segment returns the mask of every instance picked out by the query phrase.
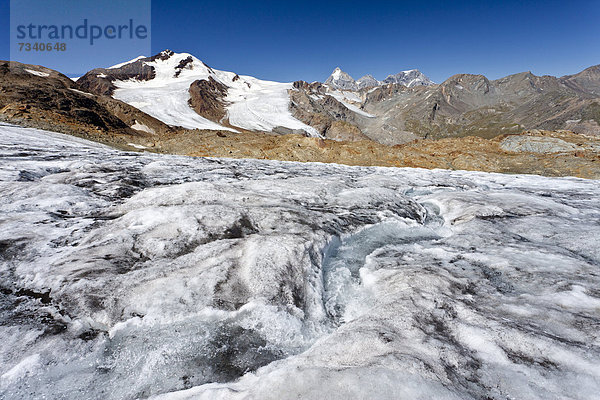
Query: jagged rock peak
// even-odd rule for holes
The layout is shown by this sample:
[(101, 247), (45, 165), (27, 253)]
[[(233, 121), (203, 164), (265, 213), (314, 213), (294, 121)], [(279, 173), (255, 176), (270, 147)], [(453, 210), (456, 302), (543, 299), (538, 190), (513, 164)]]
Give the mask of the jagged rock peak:
[(333, 88), (343, 90), (357, 90), (358, 87), (355, 80), (350, 75), (343, 71), (337, 66), (329, 77), (324, 83)]

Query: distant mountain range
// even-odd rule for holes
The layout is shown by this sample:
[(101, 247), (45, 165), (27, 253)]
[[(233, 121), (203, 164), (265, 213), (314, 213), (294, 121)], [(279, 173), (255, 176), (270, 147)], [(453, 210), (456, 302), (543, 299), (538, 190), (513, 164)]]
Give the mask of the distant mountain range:
[(67, 129), (125, 131), (143, 135), (185, 129), (214, 130), (228, 132), (300, 133), (304, 135), (349, 141), (370, 139), (385, 144), (397, 144), (420, 138), (436, 138), (470, 136), (491, 137), (504, 133), (516, 133), (526, 129), (568, 129), (579, 133), (600, 134), (600, 66), (591, 67), (577, 74), (562, 77), (538, 76), (526, 72), (491, 81), (482, 75), (458, 74), (437, 85), (417, 70), (403, 71), (380, 81), (368, 74), (356, 80), (337, 67), (324, 83), (314, 82), (279, 83), (213, 69), (192, 55), (166, 50), (152, 57), (142, 57), (108, 68), (96, 68), (74, 82), (57, 72), (43, 67), (5, 62), (0, 69), (0, 117), (5, 120), (20, 120), (36, 121), (48, 130), (55, 123)]
[(399, 84), (408, 87), (434, 85), (433, 81), (416, 69), (404, 71), (398, 73), (394, 75), (390, 75), (382, 81), (379, 81), (371, 75), (366, 75), (355, 81), (348, 73), (344, 72), (338, 66), (325, 82), (325, 84), (334, 89), (355, 91), (367, 88), (371, 88), (388, 84)]
[[(396, 144), (424, 137), (436, 139), (447, 137), (478, 136), (488, 138), (504, 133), (517, 133), (527, 129), (570, 130), (575, 132), (596, 135), (600, 134), (600, 66), (593, 66), (579, 73), (558, 78), (550, 76), (535, 76), (529, 71), (490, 81), (484, 75), (456, 74), (440, 84), (435, 84), (416, 69), (389, 76), (382, 83), (368, 74), (357, 81), (337, 67), (324, 85), (300, 83), (295, 86), (304, 94), (292, 93), (292, 107), (296, 112), (297, 118), (315, 127), (327, 137), (327, 125), (341, 120), (346, 122), (359, 133), (381, 143)], [(343, 107), (330, 101), (327, 96), (334, 97)]]

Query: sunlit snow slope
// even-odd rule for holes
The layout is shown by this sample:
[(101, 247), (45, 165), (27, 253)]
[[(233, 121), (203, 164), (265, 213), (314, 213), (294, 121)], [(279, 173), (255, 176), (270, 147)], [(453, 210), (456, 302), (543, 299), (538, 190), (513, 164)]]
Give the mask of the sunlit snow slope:
[(367, 168), (267, 161), (203, 159), (121, 152), (67, 136), (2, 125), (0, 133), (0, 399), (18, 399), (238, 399), (598, 399), (600, 391), (600, 247), (600, 184), (596, 181), (434, 170)]
[[(159, 58), (145, 63), (155, 68), (156, 76), (150, 80), (130, 80), (113, 82), (117, 88), (112, 96), (129, 104), (170, 125), (183, 127), (191, 129), (236, 130), (198, 115), (188, 104), (190, 84), (196, 80), (205, 80), (211, 77), (228, 88), (226, 103), (227, 118), (230, 124), (236, 127), (254, 131), (271, 131), (276, 128), (282, 127), (294, 130), (302, 130), (311, 135), (318, 136), (318, 131), (294, 118), (289, 109), (290, 98), (287, 91), (292, 89), (292, 83), (283, 83), (261, 80), (248, 76), (239, 76), (232, 72), (221, 71), (208, 67), (200, 60), (187, 53), (175, 53), (165, 60)], [(189, 63), (183, 62), (189, 57), (193, 60)], [(185, 67), (181, 69), (176, 68), (183, 63)]]

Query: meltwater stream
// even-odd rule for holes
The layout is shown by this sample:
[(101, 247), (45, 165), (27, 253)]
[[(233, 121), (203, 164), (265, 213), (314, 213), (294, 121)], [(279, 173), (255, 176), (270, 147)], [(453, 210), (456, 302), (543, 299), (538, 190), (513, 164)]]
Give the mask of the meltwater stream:
[(325, 256), (322, 264), (324, 280), (324, 304), (327, 312), (335, 326), (356, 318), (362, 314), (368, 312), (371, 305), (369, 300), (370, 296), (364, 289), (362, 282), (361, 272), (366, 273), (363, 268), (370, 254), (390, 246), (433, 240), (439, 238), (439, 234), (434, 231), (431, 227), (405, 223), (398, 221), (387, 221), (368, 226), (341, 239), (336, 236), (325, 251)]
[(595, 399), (600, 391), (600, 249), (596, 242), (600, 234), (600, 186), (597, 181), (445, 171), (356, 167), (247, 160), (218, 160), (119, 152), (100, 145), (53, 133), (2, 125), (0, 133), (0, 399), (125, 399), (148, 398), (181, 399), (467, 399)]

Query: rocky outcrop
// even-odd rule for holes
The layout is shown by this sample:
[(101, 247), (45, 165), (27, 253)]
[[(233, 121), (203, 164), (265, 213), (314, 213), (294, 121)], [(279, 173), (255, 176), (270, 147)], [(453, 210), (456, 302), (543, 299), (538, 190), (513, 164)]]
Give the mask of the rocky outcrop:
[(324, 95), (327, 93), (327, 89), (322, 83), (318, 82), (309, 83), (304, 81), (296, 81), (294, 82), (293, 83), (293, 88), (295, 89), (307, 91), (314, 94)]
[(522, 152), (539, 153), (549, 154), (553, 153), (570, 152), (577, 151), (579, 147), (574, 144), (567, 142), (559, 138), (524, 135), (525, 136), (510, 136), (504, 139), (500, 143), (500, 147), (505, 151), (518, 153)]
[(190, 85), (189, 92), (190, 96), (189, 103), (196, 113), (204, 117), (213, 121), (220, 121), (224, 119), (226, 115), (226, 103), (224, 99), (227, 95), (227, 87), (209, 76), (208, 80), (196, 80)]
[(192, 66), (193, 62), (193, 58), (190, 56), (181, 61), (175, 68), (175, 77), (179, 77), (179, 76), (184, 69), (189, 68)]
[(347, 122), (343, 121), (333, 121), (325, 132), (325, 137), (332, 140), (352, 142), (357, 141), (371, 140), (367, 136), (363, 134), (361, 130), (356, 126)]
[(168, 135), (173, 134), (177, 130), (159, 120), (122, 101), (106, 96), (97, 96), (96, 101), (107, 109), (111, 113), (122, 121), (139, 135), (140, 134), (150, 133), (154, 135)]
[(327, 92), (326, 88), (320, 83), (309, 83), (302, 81), (298, 81), (293, 84), (294, 89), (289, 92), (291, 101), (290, 108), (294, 117), (303, 122), (315, 128), (324, 137), (329, 139), (354, 141), (359, 140), (369, 140), (356, 124), (357, 115), (332, 96), (326, 94)]
[(79, 86), (85, 91), (99, 95), (111, 96), (116, 88), (113, 81), (120, 80), (126, 80), (130, 79), (143, 80), (152, 80), (155, 76), (155, 72), (153, 67), (146, 64), (147, 61), (151, 61), (151, 58), (144, 58), (118, 68), (113, 68), (109, 69), (103, 68), (98, 68), (88, 72), (77, 81)]

